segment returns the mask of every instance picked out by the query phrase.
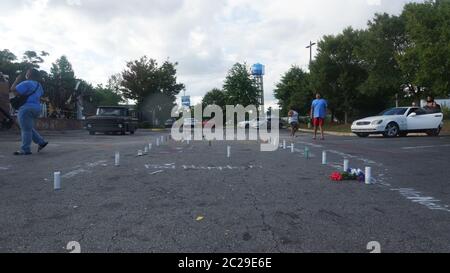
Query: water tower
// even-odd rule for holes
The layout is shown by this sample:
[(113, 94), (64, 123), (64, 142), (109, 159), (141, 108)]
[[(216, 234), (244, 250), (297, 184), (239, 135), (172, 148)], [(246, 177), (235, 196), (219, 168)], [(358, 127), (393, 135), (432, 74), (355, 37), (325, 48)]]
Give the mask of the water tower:
[(261, 108), (262, 112), (264, 112), (264, 90), (263, 79), (265, 72), (265, 66), (259, 63), (255, 64), (251, 67), (251, 73), (255, 80), (259, 91), (259, 96), (258, 101), (259, 105)]

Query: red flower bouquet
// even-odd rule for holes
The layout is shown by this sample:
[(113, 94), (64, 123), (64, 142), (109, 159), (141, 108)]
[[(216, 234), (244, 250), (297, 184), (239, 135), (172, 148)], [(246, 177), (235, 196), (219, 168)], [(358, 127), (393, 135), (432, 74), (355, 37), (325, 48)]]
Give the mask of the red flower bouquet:
[(332, 181), (336, 181), (338, 182), (343, 180), (343, 176), (342, 174), (338, 172), (334, 172), (330, 177)]

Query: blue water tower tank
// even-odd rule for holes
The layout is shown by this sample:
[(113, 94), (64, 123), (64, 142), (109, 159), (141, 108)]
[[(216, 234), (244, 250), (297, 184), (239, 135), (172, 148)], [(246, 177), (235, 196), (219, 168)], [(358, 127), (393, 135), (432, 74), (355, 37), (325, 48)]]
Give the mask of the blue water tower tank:
[(265, 69), (264, 65), (263, 65), (259, 63), (255, 64), (251, 67), (251, 72), (253, 76), (263, 76), (265, 73)]

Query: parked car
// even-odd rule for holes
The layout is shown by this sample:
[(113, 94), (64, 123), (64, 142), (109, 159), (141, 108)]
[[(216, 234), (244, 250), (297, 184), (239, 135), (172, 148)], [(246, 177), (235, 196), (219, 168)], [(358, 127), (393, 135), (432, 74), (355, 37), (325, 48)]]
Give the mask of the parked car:
[(138, 127), (138, 121), (136, 112), (131, 110), (127, 107), (123, 106), (102, 106), (97, 108), (97, 111), (95, 116), (88, 117), (84, 122), (84, 127), (88, 130), (90, 135), (95, 135), (96, 132), (103, 133), (120, 133), (124, 136), (128, 131), (130, 134), (134, 134)]
[(248, 120), (242, 121), (237, 123), (237, 128), (243, 129), (247, 129), (251, 127), (251, 124), (258, 121), (258, 119), (251, 119), (253, 120)]
[(164, 124), (165, 128), (172, 128), (174, 123), (175, 123), (177, 119), (173, 118), (169, 118), (171, 119), (166, 120)]
[[(254, 129), (259, 129), (264, 126), (267, 126), (267, 130), (268, 128), (270, 131), (272, 124), (272, 118), (270, 117), (259, 120), (255, 120), (251, 122), (250, 127)], [(283, 119), (279, 119), (278, 124), (278, 129), (285, 127), (286, 124), (284, 123)]]
[(425, 133), (431, 136), (438, 136), (443, 126), (443, 113), (431, 113), (420, 107), (401, 107), (399, 108), (395, 108), (389, 109), (381, 113), (380, 115), (355, 121), (351, 127), (352, 132), (361, 137), (367, 137), (371, 134), (381, 134), (386, 137), (406, 136), (410, 133)]
[(183, 126), (185, 127), (189, 127), (190, 126), (192, 128), (196, 127), (197, 125), (202, 124), (197, 119), (193, 118), (185, 118), (183, 122)]

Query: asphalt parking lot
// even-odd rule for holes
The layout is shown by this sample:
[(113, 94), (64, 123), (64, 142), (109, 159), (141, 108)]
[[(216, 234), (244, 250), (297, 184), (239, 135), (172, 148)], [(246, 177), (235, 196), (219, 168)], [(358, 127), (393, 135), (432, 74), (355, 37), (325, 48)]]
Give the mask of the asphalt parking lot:
[[(300, 252), (369, 252), (366, 248), (368, 242), (375, 241), (380, 243), (382, 252), (450, 252), (450, 163), (450, 137), (415, 137), (388, 139), (377, 137), (365, 138), (328, 136), (325, 141), (313, 141), (310, 134), (303, 134), (292, 140), (285, 131), (280, 138), (296, 145), (293, 154), (290, 149), (280, 149), (274, 152), (260, 152), (259, 143), (250, 141), (230, 142), (212, 142), (200, 141), (185, 143), (169, 140), (157, 148), (155, 139), (169, 132), (138, 131), (134, 136), (97, 135), (92, 137), (83, 131), (44, 134), (51, 144), (42, 152), (28, 157), (15, 157), (11, 155), (19, 146), (19, 135), (9, 132), (0, 132), (0, 248), (0, 252), (70, 252), (65, 248), (70, 241), (79, 242), (82, 252)], [(355, 182), (330, 182), (329, 175), (341, 167), (344, 158), (349, 159), (351, 168), (373, 167), (374, 185)], [(53, 191), (53, 174), (56, 170), (62, 173), (62, 191)], [(154, 145), (147, 155), (137, 157), (137, 152), (150, 143)], [(114, 166), (114, 155), (116, 151), (121, 154), (120, 166)], [(311, 159), (305, 159), (303, 153), (305, 145), (311, 149)], [(328, 157), (327, 165), (322, 165), (321, 154), (326, 149)], [(231, 145), (231, 158), (227, 158), (226, 146)]]

